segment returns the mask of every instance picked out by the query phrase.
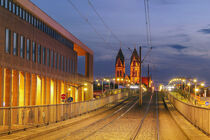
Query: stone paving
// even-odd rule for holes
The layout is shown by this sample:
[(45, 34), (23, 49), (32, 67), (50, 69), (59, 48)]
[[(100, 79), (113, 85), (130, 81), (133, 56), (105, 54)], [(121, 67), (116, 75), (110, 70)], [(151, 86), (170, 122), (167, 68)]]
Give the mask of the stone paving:
[[(67, 139), (76, 140), (84, 139), (91, 140), (128, 140), (133, 137), (145, 114), (151, 95), (149, 92), (148, 94), (143, 97), (143, 103), (141, 107), (137, 104), (126, 114), (120, 118), (118, 117), (123, 114), (133, 103), (130, 102), (134, 99), (129, 100), (111, 110), (107, 110), (114, 105), (108, 106), (105, 108), (78, 117), (64, 122), (60, 122), (56, 124), (45, 127), (34, 129), (28, 131), (17, 133), (16, 134), (2, 137), (0, 139), (11, 139), (15, 138), (18, 139), (22, 139), (45, 140), (57, 140), (62, 139), (69, 140)], [(156, 140), (158, 132), (160, 140), (183, 140), (187, 139), (198, 140), (210, 140), (210, 138), (196, 128), (191, 124), (178, 112), (174, 108), (168, 101), (169, 100), (165, 99), (166, 103), (165, 106), (161, 96), (158, 96), (159, 114), (159, 131), (157, 131), (156, 99), (155, 101), (156, 96), (154, 93), (151, 104), (145, 119), (142, 124), (142, 126), (136, 137), (137, 140)], [(37, 131), (37, 129), (52, 129), (52, 127), (58, 128), (52, 131), (43, 131), (40, 135), (36, 135), (33, 131)], [(109, 116), (119, 109), (120, 109), (120, 111), (111, 116)], [(65, 127), (61, 127), (61, 123), (65, 124)], [(30, 136), (32, 137), (23, 137), (24, 135)], [(107, 117), (107, 119), (103, 118)]]

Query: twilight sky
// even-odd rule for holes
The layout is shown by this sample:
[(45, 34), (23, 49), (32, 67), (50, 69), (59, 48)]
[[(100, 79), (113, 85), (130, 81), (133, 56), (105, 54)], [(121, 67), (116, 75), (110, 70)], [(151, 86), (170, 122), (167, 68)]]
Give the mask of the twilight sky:
[[(171, 78), (177, 76), (195, 77), (199, 80), (205, 80), (209, 86), (210, 84), (210, 24), (210, 0), (149, 0), (150, 6), (150, 14), (153, 50), (143, 65), (143, 75), (146, 75), (146, 68), (148, 63), (150, 63), (153, 79), (162, 82), (166, 82)], [(94, 30), (78, 13), (67, 0), (30, 0), (34, 3), (73, 34), (85, 44), (94, 51), (94, 73), (95, 77), (104, 76), (114, 76), (114, 69), (115, 57), (120, 47), (120, 43), (105, 27), (88, 3), (88, 0), (71, 0), (83, 15), (87, 18), (89, 22), (97, 31), (102, 37), (99, 36)], [(132, 49), (139, 46), (139, 45), (146, 46), (146, 29), (144, 11), (144, 5), (143, 0), (90, 0), (98, 12), (103, 18), (107, 25), (111, 28), (114, 33), (122, 42), (122, 49), (126, 59), (126, 71), (129, 75), (129, 60), (131, 53), (128, 48)], [(143, 47), (143, 57), (148, 50), (148, 47)], [(81, 66), (82, 60), (81, 58), (79, 63)], [(80, 65), (78, 69), (83, 69)]]

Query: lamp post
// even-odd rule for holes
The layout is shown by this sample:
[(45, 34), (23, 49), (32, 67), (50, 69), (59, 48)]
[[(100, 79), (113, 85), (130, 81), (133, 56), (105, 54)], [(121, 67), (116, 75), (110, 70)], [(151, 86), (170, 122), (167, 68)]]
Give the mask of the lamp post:
[(113, 85), (113, 89), (115, 89), (115, 78), (113, 78), (113, 82), (114, 80)]
[(119, 89), (119, 84), (120, 78), (117, 78), (118, 83), (118, 87)]

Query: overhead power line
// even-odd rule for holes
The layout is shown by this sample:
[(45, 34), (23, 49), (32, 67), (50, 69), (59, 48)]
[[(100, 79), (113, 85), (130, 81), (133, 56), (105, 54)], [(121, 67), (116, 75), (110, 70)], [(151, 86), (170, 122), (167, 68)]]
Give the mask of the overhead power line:
[(84, 22), (85, 20), (88, 24), (94, 31), (99, 37), (100, 38), (106, 43), (104, 44), (109, 44), (106, 46), (110, 47), (109, 46), (114, 50), (114, 47), (100, 34), (94, 26), (95, 25), (91, 24), (86, 16), (80, 12), (80, 11), (71, 0), (67, 0), (67, 2), (69, 2), (74, 9), (80, 16), (83, 20), (84, 18)]
[(104, 25), (106, 29), (110, 31), (110, 32), (117, 41), (119, 41), (121, 47), (122, 44), (122, 41), (115, 35), (111, 28), (107, 25), (102, 17), (98, 12), (94, 6), (90, 1), (91, 0), (88, 0), (88, 2), (90, 6), (99, 18)]

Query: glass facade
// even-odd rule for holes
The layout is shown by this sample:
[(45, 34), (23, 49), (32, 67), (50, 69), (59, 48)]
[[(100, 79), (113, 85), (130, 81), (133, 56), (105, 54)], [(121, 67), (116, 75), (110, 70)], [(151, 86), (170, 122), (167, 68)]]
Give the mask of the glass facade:
[(6, 29), (5, 34), (5, 51), (6, 53), (10, 53), (11, 43), (11, 31), (8, 29)]
[(24, 36), (20, 36), (20, 57), (24, 58), (25, 52), (25, 40)]

